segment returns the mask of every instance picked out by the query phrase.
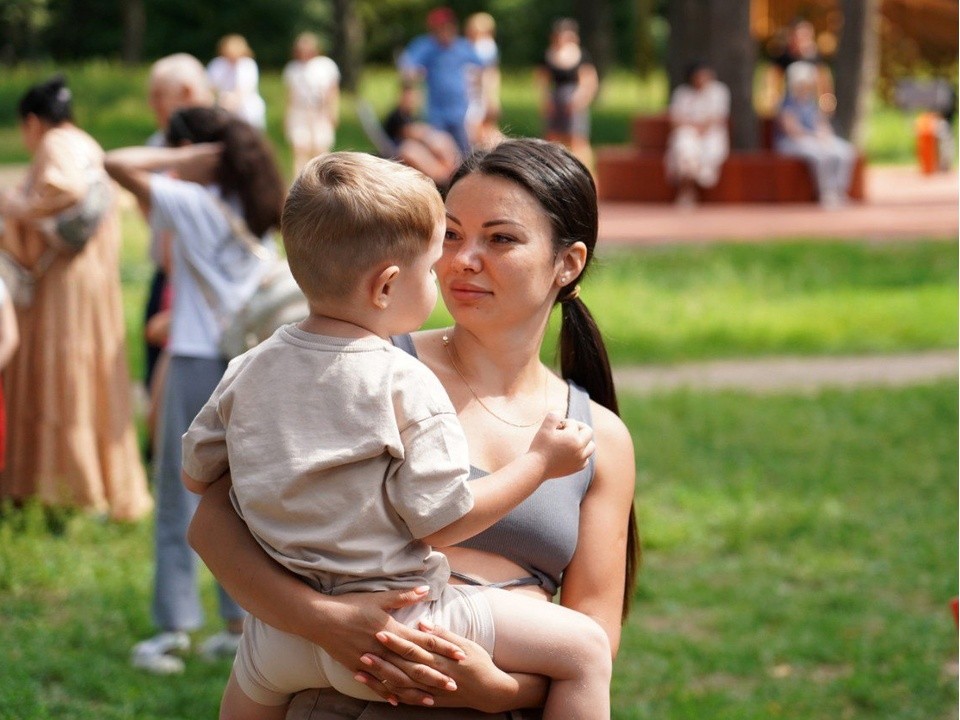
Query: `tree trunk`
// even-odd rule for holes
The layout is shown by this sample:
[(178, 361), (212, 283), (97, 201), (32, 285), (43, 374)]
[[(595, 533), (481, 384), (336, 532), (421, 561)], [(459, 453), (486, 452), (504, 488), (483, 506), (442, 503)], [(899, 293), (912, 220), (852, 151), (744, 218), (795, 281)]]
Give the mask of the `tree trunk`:
[(670, 32), (667, 55), (667, 67), (670, 92), (683, 83), (686, 69), (694, 60), (707, 60), (707, 40), (708, 0), (671, 0), (667, 3)]
[(684, 82), (686, 69), (693, 61), (707, 62), (716, 71), (718, 79), (728, 86), (731, 96), (731, 144), (734, 149), (747, 150), (758, 147), (758, 125), (753, 102), (753, 78), (756, 59), (756, 48), (750, 33), (750, 4), (745, 0), (670, 0), (668, 6), (670, 29), (667, 64), (671, 91)]
[(737, 150), (752, 150), (758, 147), (758, 123), (753, 101), (753, 85), (756, 62), (756, 46), (750, 32), (750, 5), (747, 1), (711, 0), (708, 21), (709, 51), (708, 60), (716, 71), (718, 79), (729, 87), (731, 98), (730, 122), (731, 126), (731, 147)]
[(123, 36), (121, 54), (121, 58), (125, 65), (134, 65), (142, 61), (144, 37), (146, 22), (146, 13), (144, 0), (123, 0), (122, 5), (123, 29)]
[(348, 92), (355, 92), (358, 86), (362, 65), (363, 57), (364, 35), (362, 22), (356, 7), (354, 0), (333, 0), (334, 18), (334, 45), (332, 55), (339, 68), (341, 75), (341, 88)]
[(833, 124), (838, 135), (859, 144), (862, 139), (864, 120), (868, 114), (872, 96), (872, 90), (878, 73), (879, 51), (879, 31), (880, 13), (879, 0), (840, 0), (844, 19), (833, 69), (837, 106)]
[(582, 45), (591, 57), (601, 79), (612, 64), (613, 48), (613, 30), (612, 9), (609, 0), (576, 0), (574, 4), (574, 16), (579, 24)]

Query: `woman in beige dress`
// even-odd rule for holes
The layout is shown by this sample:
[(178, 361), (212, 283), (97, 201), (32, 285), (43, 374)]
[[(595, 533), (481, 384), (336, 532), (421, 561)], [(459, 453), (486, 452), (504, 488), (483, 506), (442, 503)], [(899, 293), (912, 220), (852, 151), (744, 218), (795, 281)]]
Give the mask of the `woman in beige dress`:
[(0, 195), (0, 215), (5, 219), (0, 247), (36, 276), (33, 300), (16, 308), (22, 341), (4, 376), (8, 415), (8, 455), (6, 468), (0, 476), (0, 499), (22, 502), (35, 497), (46, 506), (77, 508), (119, 520), (136, 520), (150, 512), (152, 504), (134, 430), (124, 332), (119, 273), (120, 224), (114, 196), (110, 191), (93, 233), (79, 251), (64, 245), (65, 231), (56, 223), (92, 197), (88, 192), (101, 172), (103, 151), (92, 138), (73, 124), (70, 91), (60, 76), (30, 88), (18, 106), (23, 140), (33, 159), (22, 187)]

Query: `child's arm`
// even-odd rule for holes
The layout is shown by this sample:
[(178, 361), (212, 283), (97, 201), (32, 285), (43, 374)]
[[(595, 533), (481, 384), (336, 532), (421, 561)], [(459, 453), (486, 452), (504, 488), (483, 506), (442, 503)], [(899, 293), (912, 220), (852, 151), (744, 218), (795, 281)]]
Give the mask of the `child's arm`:
[(488, 528), (534, 492), (544, 480), (574, 473), (585, 467), (594, 450), (592, 428), (575, 420), (564, 420), (554, 413), (550, 413), (544, 420), (527, 452), (500, 470), (469, 483), (475, 500), (471, 510), (457, 520), (427, 536), (420, 538), (427, 544), (442, 547), (458, 543)]

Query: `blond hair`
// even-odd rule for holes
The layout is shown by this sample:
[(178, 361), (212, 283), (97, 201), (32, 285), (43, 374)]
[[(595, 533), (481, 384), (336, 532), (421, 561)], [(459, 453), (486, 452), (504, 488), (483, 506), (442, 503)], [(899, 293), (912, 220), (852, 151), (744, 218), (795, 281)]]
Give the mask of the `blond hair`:
[(227, 34), (219, 40), (217, 48), (220, 55), (225, 57), (234, 59), (242, 57), (254, 57), (254, 54), (247, 41), (241, 34)]
[(206, 70), (200, 61), (195, 57), (186, 53), (176, 53), (159, 59), (152, 65), (149, 77), (149, 82), (152, 87), (173, 87), (188, 88), (195, 96), (207, 97), (211, 92)]
[(292, 273), (308, 299), (333, 298), (344, 299), (353, 293), (362, 275), (380, 263), (409, 264), (426, 251), (437, 227), (444, 217), (443, 202), (434, 183), (417, 170), (392, 161), (357, 152), (335, 152), (316, 157), (304, 167), (289, 190), (282, 213), (281, 228), (284, 245)]
[(467, 18), (465, 22), (465, 33), (469, 34), (473, 33), (491, 35), (495, 32), (496, 24), (493, 16), (485, 12), (477, 12)]

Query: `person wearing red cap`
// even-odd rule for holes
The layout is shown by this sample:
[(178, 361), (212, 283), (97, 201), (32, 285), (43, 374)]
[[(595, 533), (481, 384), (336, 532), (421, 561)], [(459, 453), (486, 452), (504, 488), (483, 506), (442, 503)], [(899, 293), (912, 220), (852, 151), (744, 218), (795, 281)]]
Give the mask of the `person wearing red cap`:
[(469, 102), (469, 83), (468, 70), (473, 67), (483, 68), (484, 63), (469, 41), (459, 35), (456, 14), (448, 7), (438, 7), (428, 13), (426, 23), (430, 32), (411, 41), (399, 58), (398, 65), (401, 72), (407, 79), (423, 79), (427, 90), (427, 102), (426, 119), (431, 126), (449, 133), (456, 141), (461, 153), (466, 154), (471, 150), (465, 121)]

